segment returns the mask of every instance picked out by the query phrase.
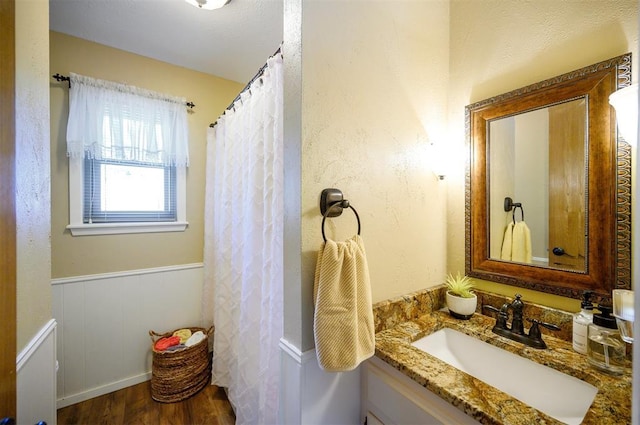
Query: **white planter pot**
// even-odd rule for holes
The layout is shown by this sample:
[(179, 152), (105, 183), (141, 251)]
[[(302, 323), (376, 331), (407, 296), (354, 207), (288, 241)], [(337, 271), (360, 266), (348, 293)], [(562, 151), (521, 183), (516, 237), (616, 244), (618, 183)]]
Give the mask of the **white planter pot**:
[(446, 296), (446, 304), (449, 311), (452, 316), (456, 318), (466, 320), (470, 319), (473, 314), (476, 310), (477, 302), (477, 296), (474, 294), (472, 298), (464, 298), (452, 295), (447, 291)]

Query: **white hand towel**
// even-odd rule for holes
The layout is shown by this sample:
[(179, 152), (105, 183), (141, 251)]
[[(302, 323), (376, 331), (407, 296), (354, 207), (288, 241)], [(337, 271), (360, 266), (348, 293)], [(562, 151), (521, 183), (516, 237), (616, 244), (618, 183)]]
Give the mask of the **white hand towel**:
[(526, 263), (532, 263), (532, 252), (530, 230), (524, 221), (520, 221), (513, 226), (512, 247), (512, 256), (511, 260), (515, 262)]
[(375, 350), (375, 337), (369, 274), (364, 245), (361, 237), (357, 235), (347, 241), (339, 242), (328, 240), (321, 247), (317, 261), (314, 286), (314, 335), (319, 365), (324, 371), (335, 372), (354, 370), (361, 362), (374, 355)]

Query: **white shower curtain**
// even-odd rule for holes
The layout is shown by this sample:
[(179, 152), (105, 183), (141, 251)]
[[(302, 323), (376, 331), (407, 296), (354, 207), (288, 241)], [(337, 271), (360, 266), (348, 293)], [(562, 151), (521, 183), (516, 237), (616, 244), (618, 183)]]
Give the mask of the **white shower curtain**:
[(233, 109), (226, 112), (208, 132), (206, 183), (204, 264), (205, 276), (203, 303), (204, 322), (215, 324), (212, 384), (228, 388), (228, 397), (235, 410), (237, 424), (277, 424), (280, 366), (279, 341), (283, 333), (283, 116), (282, 56), (278, 54), (269, 59), (262, 75), (241, 97)]

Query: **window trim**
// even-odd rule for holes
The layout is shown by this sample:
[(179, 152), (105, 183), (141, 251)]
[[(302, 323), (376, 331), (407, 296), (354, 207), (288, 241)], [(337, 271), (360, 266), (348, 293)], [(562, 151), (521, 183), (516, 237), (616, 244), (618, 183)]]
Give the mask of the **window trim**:
[(135, 222), (95, 223), (89, 224), (83, 223), (84, 199), (83, 187), (84, 177), (83, 166), (84, 158), (69, 157), (69, 224), (65, 227), (70, 230), (72, 236), (80, 236), (114, 234), (154, 233), (161, 232), (178, 232), (185, 231), (188, 226), (186, 219), (186, 167), (176, 167), (176, 178), (177, 214), (176, 221), (166, 222)]

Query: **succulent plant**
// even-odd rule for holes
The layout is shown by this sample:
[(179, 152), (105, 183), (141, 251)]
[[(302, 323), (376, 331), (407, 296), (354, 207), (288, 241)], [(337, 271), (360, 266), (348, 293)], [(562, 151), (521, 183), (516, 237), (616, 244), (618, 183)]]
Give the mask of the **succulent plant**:
[(459, 271), (455, 277), (451, 274), (448, 274), (445, 283), (449, 292), (454, 295), (464, 298), (473, 298), (474, 296), (472, 290), (475, 286), (474, 282), (467, 276), (461, 276)]

